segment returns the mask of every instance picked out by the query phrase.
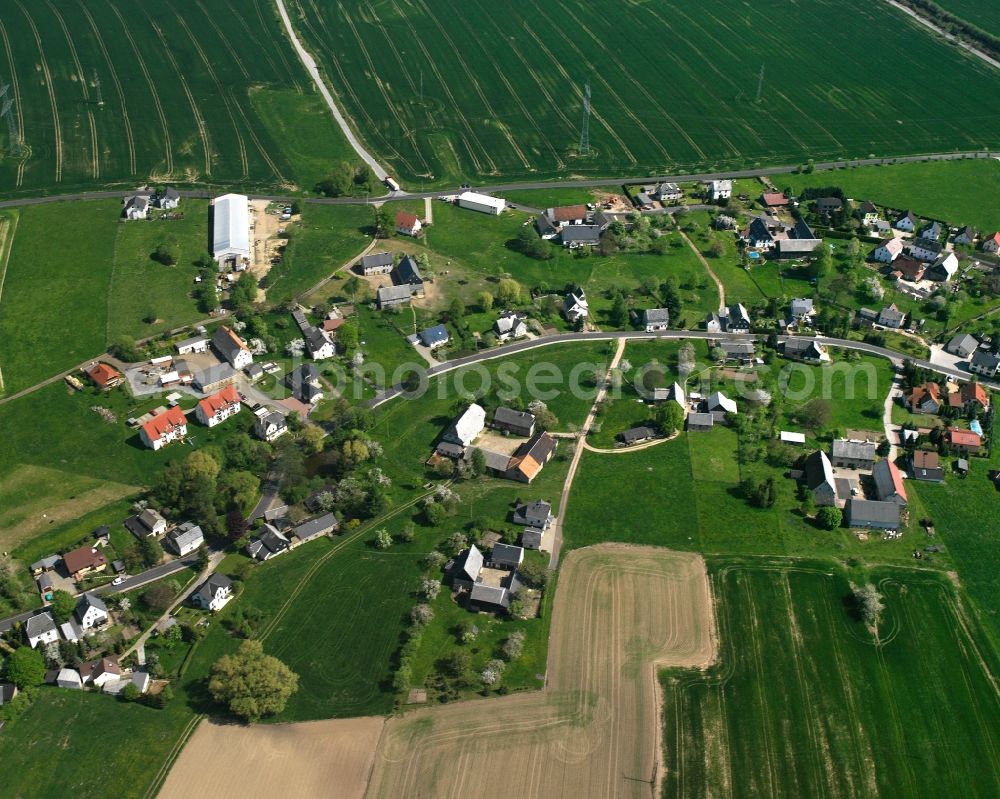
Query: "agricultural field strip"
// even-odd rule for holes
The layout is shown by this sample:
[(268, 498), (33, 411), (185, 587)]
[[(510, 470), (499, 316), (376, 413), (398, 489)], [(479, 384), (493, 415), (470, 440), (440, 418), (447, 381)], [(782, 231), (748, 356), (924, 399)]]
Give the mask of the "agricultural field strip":
[[(524, 30), (535, 43), (540, 52), (544, 53), (556, 70), (563, 78), (568, 85), (575, 85), (573, 79), (562, 64), (536, 33), (528, 22), (524, 22)], [(596, 120), (615, 141), (633, 165), (638, 164), (638, 159), (613, 127), (598, 110), (592, 108), (591, 117)]]
[(91, 146), (92, 176), (96, 181), (100, 176), (100, 149), (98, 143), (96, 124), (90, 102), (89, 91), (87, 85), (87, 80), (73, 39), (67, 27), (63, 16), (50, 0), (45, 0), (46, 4), (54, 15), (64, 35), (69, 52), (73, 61), (80, 86), (90, 128)]
[(195, 37), (183, 16), (175, 10), (175, 16), (179, 24), (184, 30), (203, 63), (207, 73), (215, 84), (218, 97), (222, 99), (233, 128), (242, 166), (242, 179), (247, 179), (249, 175), (249, 164), (245, 144), (240, 127), (237, 123), (227, 91), (220, 82), (208, 58)]
[[(495, 62), (493, 65), (497, 75), (505, 87), (526, 121), (530, 124), (537, 134), (539, 142), (543, 143), (549, 150), (552, 157), (560, 170), (565, 167), (565, 163), (551, 142), (551, 138), (545, 134), (537, 124), (533, 115), (524, 104), (523, 100), (503, 70)], [(467, 34), (484, 52), (488, 52), (488, 47), (479, 36), (474, 25), (473, 27), (463, 15), (462, 21)], [(530, 166), (521, 150), (517, 147), (517, 151), (525, 164), (526, 168)], [(504, 129), (506, 137), (514, 144), (509, 129), (505, 124)], [(449, 41), (451, 41), (438, 21), (435, 16), (435, 22)], [(491, 15), (485, 15), (484, 19), (489, 19), (491, 23), (495, 25)], [(463, 59), (463, 65), (467, 71), (468, 67)], [(512, 51), (517, 49), (510, 43)], [(477, 90), (481, 91), (477, 83)], [(421, 3), (427, 8), (426, 3)]]
[[(169, 127), (164, 109), (151, 76), (142, 55), (130, 30), (128, 25), (120, 12), (111, 0), (107, 0), (108, 6), (116, 16), (129, 43), (134, 56), (134, 61), (139, 67), (144, 77), (158, 115), (160, 129), (164, 138), (165, 161), (167, 174), (172, 174), (174, 170), (173, 157), (173, 151)], [(82, 4), (84, 0), (79, 0)]]
[[(19, 0), (14, 0), (26, 19), (34, 37), (38, 51), (41, 69), (45, 79), (45, 83), (50, 103), (54, 132), (55, 164), (55, 182), (62, 182), (63, 143), (60, 119), (51, 75), (40, 36), (34, 20)], [(22, 136), (24, 135), (22, 126)]]
[[(78, 0), (79, 7), (86, 17), (94, 36), (95, 41), (104, 56), (105, 62), (119, 98), (120, 110), (124, 124), (129, 154), (129, 170), (132, 175), (136, 175), (136, 159), (134, 135), (128, 113), (128, 109), (123, 88), (116, 69), (100, 30), (84, 0)], [(164, 135), (166, 135), (165, 124), (164, 126)]]
[[(14, 58), (7, 32), (2, 19), (0, 19), (0, 39), (2, 39), (7, 56), (15, 109), (16, 109), (18, 129), (23, 138), (24, 124), (22, 102), (17, 73), (15, 67)], [(16, 186), (22, 185), (24, 166), (24, 157), (19, 161)]]
[(2, 300), (4, 283), (5, 281), (7, 268), (19, 219), (19, 214), (12, 217), (0, 217), (0, 300)]
[[(275, 8), (268, 1), (268, 6), (273, 18), (270, 23), (265, 21), (260, 4), (269, 0), (249, 0), (253, 3), (260, 25), (260, 29), (264, 33), (266, 42), (273, 46), (287, 74), (288, 82), (297, 92), (302, 93), (303, 90), (296, 78), (301, 75), (301, 71), (296, 69), (299, 64), (294, 69), (285, 54), (281, 44), (284, 40), (282, 36), (273, 36), (272, 27), (275, 21)], [(234, 17), (241, 17), (240, 13), (226, 0), (229, 7)], [(267, 49), (261, 44), (261, 50)]]
[[(673, 663), (700, 667), (714, 658), (715, 639), (709, 585), (699, 556), (645, 548), (602, 545), (573, 551), (564, 562), (553, 618), (546, 686), (541, 697), (531, 693), (422, 710), (388, 722), (380, 746), (368, 796), (438, 795), (454, 797), (472, 790), (485, 796), (543, 796), (542, 788), (559, 784), (567, 794), (608, 797), (647, 794), (650, 782), (637, 777), (657, 770), (656, 665)], [(505, 786), (491, 776), (484, 759), (496, 757), (526, 764)]]
[[(341, 79), (339, 86), (331, 86), (329, 90), (342, 99), (346, 97), (352, 101), (353, 116), (356, 126), (358, 118), (364, 118), (367, 122), (365, 129), (366, 135), (377, 137), (381, 144), (382, 152), (387, 156), (396, 160), (410, 170), (415, 171), (406, 156), (387, 139), (368, 110), (369, 104), (362, 102), (354, 90), (352, 82), (347, 77), (341, 66), (339, 57), (331, 48), (327, 39), (320, 35), (312, 23), (310, 16), (302, 14), (298, 22), (311, 34), (311, 42), (318, 51), (325, 51), (329, 57), (323, 66), (332, 66)], [(326, 29), (325, 18), (319, 12), (311, 0), (303, 0), (312, 6), (313, 13), (321, 26)], [(405, 132), (405, 128), (394, 106), (390, 104), (389, 109), (399, 124), (399, 129)], [(418, 150), (416, 154), (421, 160), (424, 173), (430, 173), (430, 168)]]
[[(496, 110), (485, 95), (478, 79), (461, 54), (461, 49), (456, 46), (454, 41), (432, 10), (424, 0), (412, 0), (422, 9), (424, 13), (434, 24), (456, 58), (471, 85), (480, 99), (488, 116), (496, 118)], [(526, 170), (532, 166), (512, 135), (508, 126), (502, 124), (502, 132), (508, 143), (522, 163)], [(516, 94), (501, 71), (500, 76), (511, 95), (516, 98)], [(528, 115), (522, 103), (521, 109)], [(465, 24), (468, 29), (467, 20)]]
[(178, 77), (189, 103), (203, 146), (205, 173), (210, 176), (212, 172), (212, 153), (207, 126), (192, 93), (185, 76), (178, 64), (167, 39), (160, 28), (145, 9), (142, 9), (149, 23), (159, 39), (163, 51)]

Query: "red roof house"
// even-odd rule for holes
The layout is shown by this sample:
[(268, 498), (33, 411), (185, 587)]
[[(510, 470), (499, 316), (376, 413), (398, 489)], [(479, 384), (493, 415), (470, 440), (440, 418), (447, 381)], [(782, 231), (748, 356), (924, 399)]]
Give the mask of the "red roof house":
[(782, 193), (764, 193), (762, 196), (762, 203), (767, 207), (780, 207), (787, 206), (788, 202), (788, 198)]
[(73, 579), (77, 579), (91, 573), (104, 570), (107, 565), (106, 555), (99, 549), (86, 545), (63, 554), (63, 562), (68, 572)]
[(395, 215), (395, 222), (396, 232), (405, 235), (416, 237), (420, 235), (422, 224), (418, 217), (411, 213), (400, 211)]
[(241, 410), (241, 397), (234, 386), (230, 385), (198, 402), (196, 409), (196, 416), (200, 422), (210, 427), (215, 426)]
[(102, 363), (97, 363), (86, 373), (88, 377), (95, 386), (102, 390), (109, 390), (114, 387), (120, 385), (124, 379), (123, 375), (117, 370), (109, 365)]
[(953, 447), (967, 451), (975, 451), (979, 449), (981, 442), (981, 438), (978, 434), (968, 430), (953, 428), (948, 431), (947, 438), (948, 443)]
[(155, 415), (140, 428), (140, 436), (146, 446), (156, 450), (173, 441), (181, 439), (186, 435), (186, 418), (182, 409), (178, 406), (174, 406), (161, 413)]

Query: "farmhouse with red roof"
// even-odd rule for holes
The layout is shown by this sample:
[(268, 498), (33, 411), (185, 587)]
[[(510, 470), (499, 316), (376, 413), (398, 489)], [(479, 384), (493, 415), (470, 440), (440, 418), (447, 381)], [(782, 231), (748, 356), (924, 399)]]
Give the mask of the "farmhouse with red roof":
[(196, 407), (196, 416), (201, 423), (209, 427), (213, 427), (239, 412), (241, 408), (241, 397), (234, 386), (230, 385), (200, 401)]
[(182, 409), (178, 406), (174, 406), (165, 411), (155, 415), (140, 427), (140, 436), (144, 444), (152, 449), (157, 450), (169, 443), (183, 438), (187, 432), (186, 418)]

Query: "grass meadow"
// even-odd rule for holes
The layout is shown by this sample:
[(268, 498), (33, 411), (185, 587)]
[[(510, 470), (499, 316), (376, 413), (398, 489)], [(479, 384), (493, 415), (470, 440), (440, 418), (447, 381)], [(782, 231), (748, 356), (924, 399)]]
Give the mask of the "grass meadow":
[[(0, 165), (0, 184), (8, 194), (63, 192), (85, 185), (133, 185), (148, 179), (189, 183), (293, 188), (302, 181), (311, 190), (325, 157), (327, 163), (345, 157), (345, 140), (333, 124), (319, 119), (315, 90), (283, 32), (275, 8), (265, 0), (250, 0), (237, 6), (229, 0), (167, 1), (151, 6), (121, 6), (108, 0), (55, 3), (12, 2), (0, 22), (0, 83), (8, 84), (24, 146), (22, 157), (11, 155), (4, 124)], [(295, 115), (298, 127), (290, 134), (286, 129), (285, 115)]]
[(849, 603), (848, 575), (826, 563), (733, 561), (710, 560), (720, 639), (719, 662), (704, 672), (673, 670), (660, 675), (664, 692), (665, 796), (765, 795), (775, 797), (828, 796), (995, 796), (1000, 789), (997, 718), (1000, 707), (995, 682), (997, 659), (944, 577), (913, 570), (883, 570), (850, 578), (877, 582), (886, 602), (877, 646)]
[(922, 162), (787, 175), (775, 178), (776, 186), (791, 187), (795, 193), (809, 187), (839, 186), (847, 196), (859, 202), (867, 200), (896, 209), (910, 209), (919, 216), (943, 220), (955, 226), (971, 224), (983, 233), (1000, 229), (1000, 210), (995, 199), (1000, 191), (1000, 162), (993, 158), (934, 162)]
[[(826, 0), (784, 8), (777, 26), (771, 9), (727, 0), (716, 0), (695, 9), (680, 1), (620, 6), (612, 16), (598, 8), (562, 0), (546, 7), (510, 7), (501, 15), (481, 0), (466, 2), (331, 5), (298, 0), (297, 30), (316, 56), (368, 144), (408, 182), (496, 181), (497, 176), (533, 178), (603, 174), (664, 174), (696, 166), (723, 169), (759, 164), (980, 148), (997, 140), (1000, 122), (982, 118), (980, 98), (996, 93), (998, 79), (988, 66), (945, 44), (899, 12), (880, 4)], [(590, 154), (578, 153), (584, 84), (591, 86)], [(909, 77), (905, 85), (872, 83), (870, 74), (883, 68)], [(926, 115), (921, 109), (942, 104), (952, 109), (950, 116)], [(759, 100), (755, 97), (762, 63), (766, 71)], [(967, 115), (981, 120), (972, 127), (956, 122)], [(887, 46), (880, 32), (895, 31)], [(636, 53), (654, 53), (656, 58), (636, 58)]]
[(955, 15), (983, 30), (995, 32), (1000, 24), (1000, 9), (990, 0), (935, 0), (936, 4)]

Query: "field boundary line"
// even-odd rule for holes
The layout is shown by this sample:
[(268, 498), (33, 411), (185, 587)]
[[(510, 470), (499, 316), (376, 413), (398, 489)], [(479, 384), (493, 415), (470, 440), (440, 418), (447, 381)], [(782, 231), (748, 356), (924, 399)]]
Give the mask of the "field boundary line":
[(212, 175), (212, 161), (210, 143), (207, 127), (191, 91), (185, 76), (179, 66), (168, 42), (160, 28), (144, 8), (144, 12), (151, 26), (159, 38), (165, 54), (178, 76), (191, 108), (202, 143), (204, 152), (204, 163), (206, 175)]
[[(276, 75), (280, 75), (281, 71), (278, 66), (268, 53), (258, 37), (254, 33), (243, 17), (242, 13), (238, 12), (232, 5), (230, 0), (223, 0), (233, 19), (237, 20), (240, 25), (246, 33), (248, 40), (253, 42), (258, 51), (266, 60)], [(208, 11), (204, 7), (202, 3), (198, 2), (199, 7), (201, 7), (204, 14), (208, 16)], [(224, 42), (227, 39), (220, 33), (220, 37)], [(251, 77), (246, 75), (248, 79)]]
[[(217, 24), (214, 19), (208, 12), (200, 0), (195, 0), (195, 4), (201, 12), (217, 35), (220, 41), (224, 46), (228, 44), (227, 38)], [(227, 55), (231, 56), (238, 69), (240, 70), (247, 81), (251, 83), (251, 76), (239, 56), (239, 47), (228, 47), (227, 51)], [(242, 17), (238, 14), (232, 15), (242, 23)], [(244, 22), (244, 29), (247, 29)]]
[(118, 19), (129, 42), (136, 60), (144, 76), (158, 114), (160, 125), (164, 138), (166, 165), (167, 175), (173, 175), (173, 159), (172, 146), (168, 124), (162, 104), (145, 62), (123, 17), (111, 0), (106, 0), (109, 6)]
[(103, 54), (120, 100), (121, 110), (126, 132), (130, 163), (130, 174), (134, 175), (136, 171), (136, 159), (134, 137), (129, 117), (123, 89), (115, 67), (100, 31), (84, 0), (78, 0), (79, 5), (90, 25), (97, 43)]
[(39, 54), (40, 63), (44, 77), (53, 119), (55, 158), (55, 182), (62, 182), (62, 169), (63, 147), (61, 126), (52, 78), (47, 62), (39, 33), (34, 21), (20, 0), (15, 1), (27, 21), (35, 39)]
[(90, 97), (86, 78), (75, 44), (67, 27), (63, 16), (59, 10), (53, 5), (52, 0), (44, 0), (59, 23), (67, 43), (70, 54), (77, 71), (90, 128), (91, 142), (92, 176), (97, 180), (100, 176), (100, 149), (98, 143), (96, 123), (90, 103)]
[(193, 735), (198, 726), (207, 716), (203, 714), (196, 714), (182, 730), (178, 738), (161, 767), (143, 795), (143, 799), (154, 799), (163, 785), (172, 768), (184, 747)]

